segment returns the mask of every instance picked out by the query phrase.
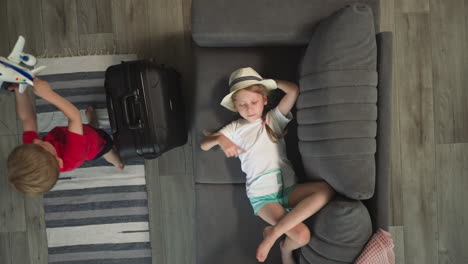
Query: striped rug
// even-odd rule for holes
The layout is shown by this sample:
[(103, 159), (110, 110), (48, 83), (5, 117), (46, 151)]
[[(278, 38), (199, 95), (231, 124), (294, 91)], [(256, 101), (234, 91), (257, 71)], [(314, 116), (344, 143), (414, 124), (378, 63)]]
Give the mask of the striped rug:
[[(121, 172), (101, 158), (97, 161), (87, 162), (74, 171), (62, 173), (55, 187), (44, 196), (45, 219), (48, 243), (49, 263), (60, 264), (136, 264), (151, 263), (151, 247), (149, 237), (147, 198), (143, 160), (137, 159), (126, 162), (125, 170)], [(43, 59), (39, 62), (49, 68), (39, 77), (50, 82), (53, 89), (80, 109), (83, 122), (87, 123), (85, 112), (86, 107), (91, 104), (96, 108), (100, 128), (110, 133), (110, 129), (106, 107), (104, 85), (104, 70), (111, 65), (118, 64), (122, 61), (135, 60), (136, 56), (94, 56), (50, 59)], [(38, 115), (38, 131), (41, 137), (56, 126), (67, 126), (67, 120), (63, 114), (43, 99), (36, 98), (36, 111)]]

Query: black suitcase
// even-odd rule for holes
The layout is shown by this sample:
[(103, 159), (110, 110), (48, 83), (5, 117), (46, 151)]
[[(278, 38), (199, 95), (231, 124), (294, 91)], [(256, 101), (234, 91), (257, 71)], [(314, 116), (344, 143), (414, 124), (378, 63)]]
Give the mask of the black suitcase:
[(180, 84), (180, 75), (173, 69), (148, 61), (131, 61), (109, 67), (106, 71), (105, 78), (105, 86), (109, 118), (115, 144), (122, 158), (126, 159), (138, 156), (148, 159), (156, 158), (166, 151), (186, 143), (187, 135), (185, 124), (183, 101)]

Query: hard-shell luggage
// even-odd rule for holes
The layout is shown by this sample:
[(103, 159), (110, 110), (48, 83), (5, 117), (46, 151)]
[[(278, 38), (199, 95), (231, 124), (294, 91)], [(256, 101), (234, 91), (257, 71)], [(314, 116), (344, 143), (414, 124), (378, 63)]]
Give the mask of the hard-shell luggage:
[(183, 101), (180, 84), (180, 76), (175, 70), (153, 62), (144, 60), (140, 61), (123, 62), (108, 68), (105, 75), (105, 87), (109, 117), (115, 144), (120, 154), (123, 159), (139, 156), (149, 159), (156, 158), (166, 151), (186, 143), (187, 135), (185, 123)]

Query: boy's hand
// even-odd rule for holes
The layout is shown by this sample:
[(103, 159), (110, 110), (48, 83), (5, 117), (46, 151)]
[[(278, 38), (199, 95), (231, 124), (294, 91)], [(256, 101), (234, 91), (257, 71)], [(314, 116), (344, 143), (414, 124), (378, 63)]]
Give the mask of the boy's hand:
[(46, 94), (52, 90), (49, 83), (40, 79), (36, 77), (36, 78), (33, 79), (34, 84), (33, 89), (32, 87), (34, 93), (39, 96), (42, 97)]
[(239, 156), (239, 152), (245, 152), (247, 151), (242, 148), (233, 143), (233, 142), (223, 135), (218, 137), (218, 143), (221, 148), (224, 152), (227, 158), (228, 157), (237, 157)]
[(12, 83), (6, 88), (10, 91), (14, 91), (14, 90), (19, 88), (19, 84), (17, 83)]

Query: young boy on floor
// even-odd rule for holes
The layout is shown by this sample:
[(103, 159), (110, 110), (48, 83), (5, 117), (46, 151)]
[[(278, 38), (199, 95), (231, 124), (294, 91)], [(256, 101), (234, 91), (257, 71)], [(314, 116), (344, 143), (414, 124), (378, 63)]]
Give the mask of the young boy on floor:
[(16, 104), (16, 109), (23, 126), (23, 144), (16, 147), (8, 157), (7, 165), (10, 184), (18, 191), (31, 195), (39, 195), (47, 192), (54, 186), (58, 179), (59, 173), (75, 169), (82, 165), (85, 160), (92, 160), (102, 157), (122, 171), (125, 166), (113, 145), (111, 137), (98, 127), (95, 111), (92, 107), (88, 107), (86, 114), (89, 124), (82, 124), (80, 112), (73, 104), (53, 91), (48, 82), (35, 78), (32, 89), (35, 94), (57, 107), (68, 119), (68, 127), (55, 127), (41, 140), (37, 135), (36, 115), (28, 92), (19, 93), (17, 85), (13, 84), (9, 86), (8, 90), (15, 90)]

